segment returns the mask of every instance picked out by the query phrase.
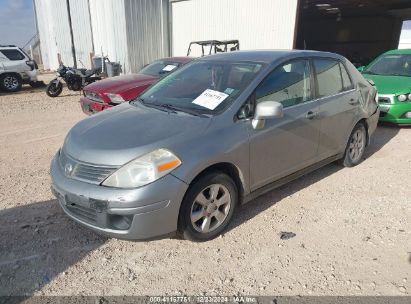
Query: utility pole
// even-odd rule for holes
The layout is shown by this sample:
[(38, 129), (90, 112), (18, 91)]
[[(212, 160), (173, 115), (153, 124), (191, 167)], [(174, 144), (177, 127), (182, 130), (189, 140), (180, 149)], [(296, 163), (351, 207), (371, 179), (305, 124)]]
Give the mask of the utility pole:
[(72, 27), (71, 13), (70, 9), (70, 5), (69, 0), (66, 0), (68, 17), (69, 26), (71, 39), (72, 52), (73, 62), (74, 68), (77, 68), (76, 52), (75, 51), (74, 39)]

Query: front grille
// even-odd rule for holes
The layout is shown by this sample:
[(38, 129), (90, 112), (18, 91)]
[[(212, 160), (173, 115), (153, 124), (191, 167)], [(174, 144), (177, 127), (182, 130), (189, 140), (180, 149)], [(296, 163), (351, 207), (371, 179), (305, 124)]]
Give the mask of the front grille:
[(88, 208), (74, 203), (69, 201), (66, 202), (66, 207), (71, 214), (72, 212), (72, 214), (80, 219), (90, 223), (95, 224), (97, 223), (97, 211), (94, 209)]
[(90, 91), (84, 90), (83, 92), (85, 97), (91, 100), (96, 102), (103, 103), (103, 101), (102, 97), (98, 94)]
[(61, 150), (59, 159), (61, 168), (65, 176), (75, 179), (95, 184), (99, 184), (105, 179), (118, 169), (118, 167), (102, 166), (81, 162), (70, 157)]

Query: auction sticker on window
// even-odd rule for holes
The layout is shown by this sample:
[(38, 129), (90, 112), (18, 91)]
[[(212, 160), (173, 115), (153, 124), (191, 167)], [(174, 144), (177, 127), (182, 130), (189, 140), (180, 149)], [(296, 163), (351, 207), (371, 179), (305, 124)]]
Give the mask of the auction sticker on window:
[(192, 103), (199, 105), (208, 109), (213, 110), (226, 99), (229, 95), (221, 92), (209, 89), (206, 89), (202, 94), (195, 99)]
[(175, 65), (168, 65), (166, 66), (161, 70), (164, 71), (168, 72), (173, 70), (177, 67)]

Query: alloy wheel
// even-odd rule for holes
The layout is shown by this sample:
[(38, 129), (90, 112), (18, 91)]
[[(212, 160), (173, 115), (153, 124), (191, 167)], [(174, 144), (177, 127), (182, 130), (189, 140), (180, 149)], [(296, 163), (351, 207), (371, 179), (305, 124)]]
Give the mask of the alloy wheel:
[(190, 216), (191, 222), (195, 230), (201, 233), (208, 233), (220, 227), (228, 216), (231, 206), (231, 196), (227, 187), (221, 184), (212, 184), (201, 191), (196, 197), (192, 205)]
[(363, 129), (357, 129), (352, 136), (349, 147), (349, 154), (352, 161), (355, 162), (362, 156), (365, 146), (365, 135)]
[(19, 85), (19, 81), (18, 81), (17, 77), (13, 76), (6, 76), (3, 81), (3, 85), (6, 89), (11, 90), (15, 90), (17, 89)]

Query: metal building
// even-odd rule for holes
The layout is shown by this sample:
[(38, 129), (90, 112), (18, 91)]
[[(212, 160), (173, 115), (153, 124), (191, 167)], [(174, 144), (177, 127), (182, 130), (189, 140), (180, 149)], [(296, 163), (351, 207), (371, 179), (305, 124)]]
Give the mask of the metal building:
[[(41, 51), (45, 69), (57, 69), (60, 58), (66, 65), (91, 66), (91, 55), (106, 55), (112, 61), (120, 62), (123, 72), (136, 72), (143, 66), (158, 58), (170, 56), (182, 56), (186, 54), (189, 42), (194, 40), (225, 39), (240, 39), (241, 49), (270, 48), (292, 48), (293, 44), (296, 13), (298, 0), (192, 0), (184, 1), (162, 0), (34, 0), (41, 43)], [(197, 55), (194, 49), (193, 56)]]
[[(106, 55), (112, 61), (121, 62), (123, 73), (136, 72), (143, 66), (161, 57), (186, 55), (189, 42), (201, 40), (224, 40), (239, 39), (241, 50), (256, 49), (289, 49), (293, 48), (329, 51), (339, 53), (356, 63), (366, 64), (373, 58), (384, 51), (398, 47), (403, 20), (411, 19), (411, 0), (376, 1), (372, 0), (334, 0), (330, 1), (316, 0), (34, 0), (41, 43), (41, 51), (45, 68), (56, 69), (58, 65), (58, 57), (69, 66), (81, 60), (87, 68), (91, 66), (90, 55)], [(192, 56), (200, 55), (200, 50), (193, 50)]]
[(160, 57), (165, 57), (169, 55), (168, 28), (166, 23), (168, 11), (168, 0), (34, 0), (41, 46), (44, 69), (56, 69), (59, 64), (59, 58), (65, 64), (71, 66), (76, 65), (91, 68), (91, 56), (96, 55), (105, 55), (112, 61), (119, 62), (124, 73), (139, 70), (144, 65)]

